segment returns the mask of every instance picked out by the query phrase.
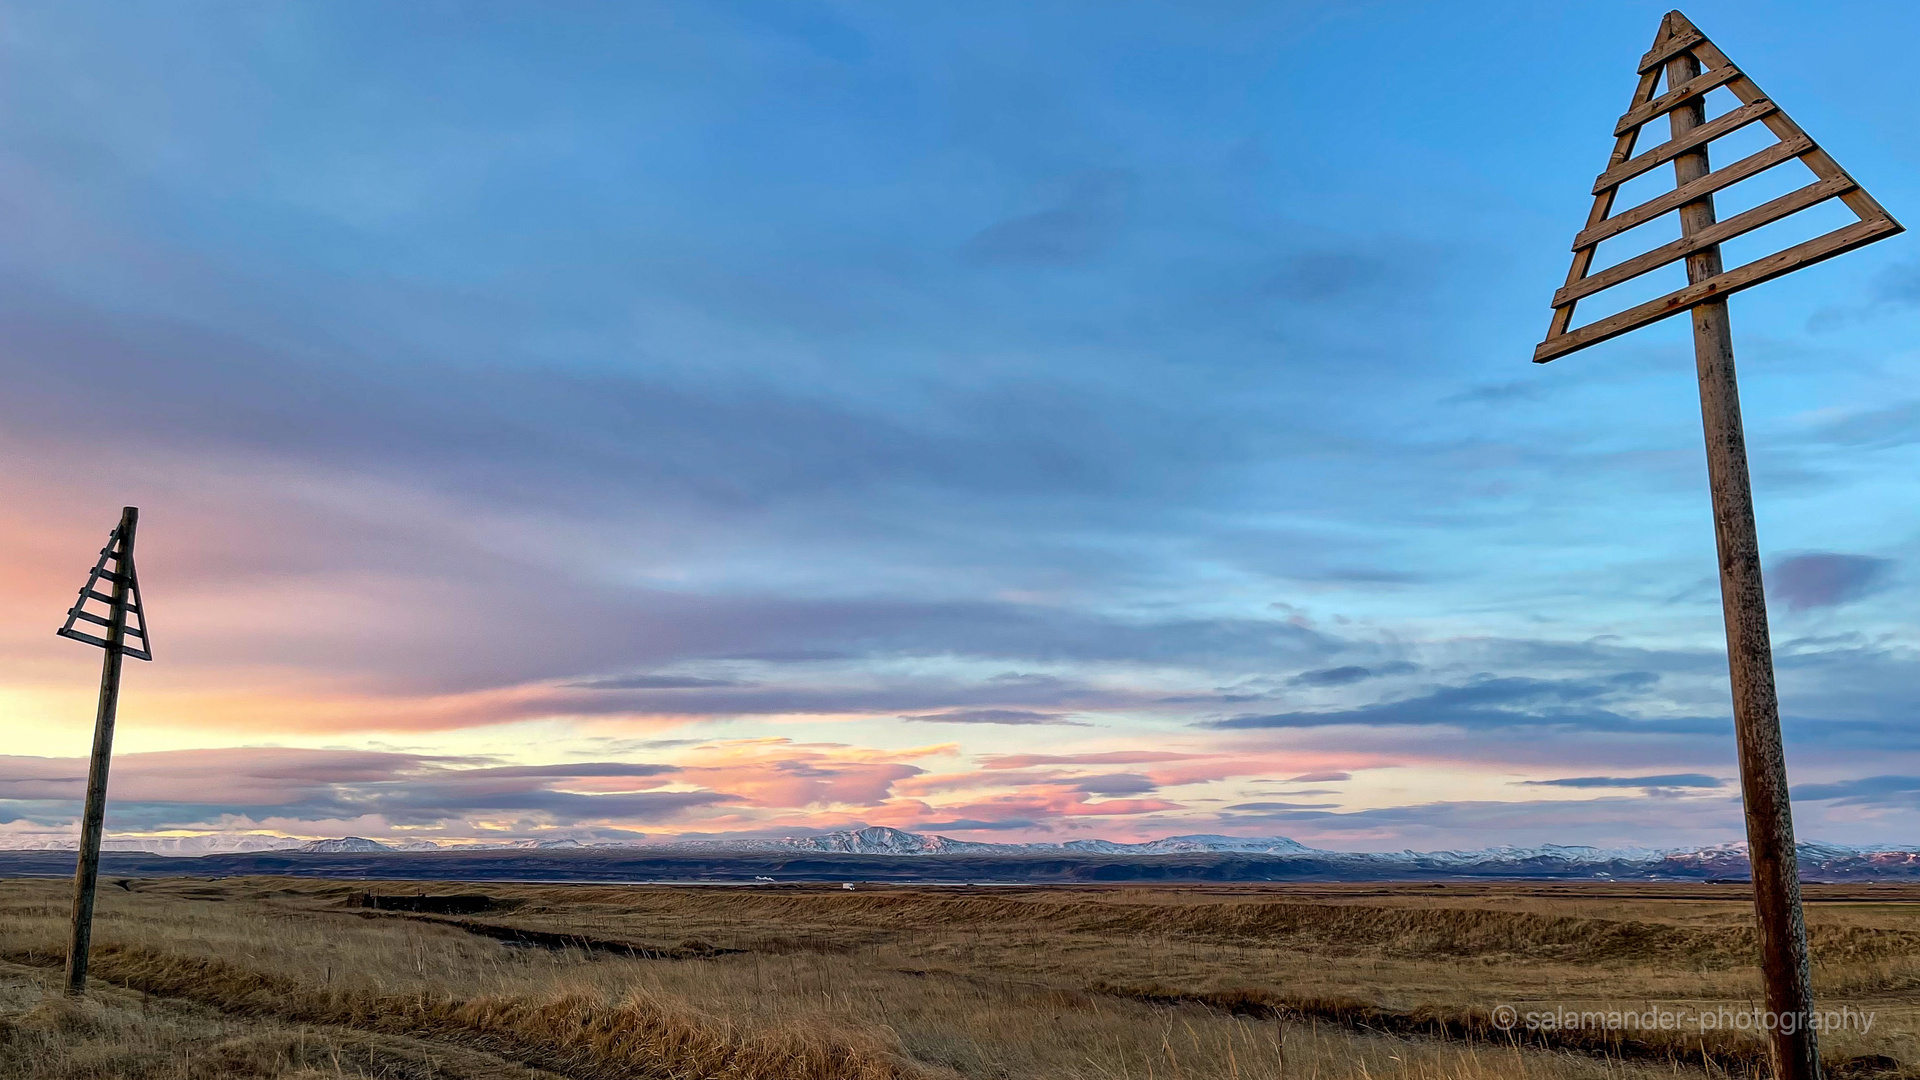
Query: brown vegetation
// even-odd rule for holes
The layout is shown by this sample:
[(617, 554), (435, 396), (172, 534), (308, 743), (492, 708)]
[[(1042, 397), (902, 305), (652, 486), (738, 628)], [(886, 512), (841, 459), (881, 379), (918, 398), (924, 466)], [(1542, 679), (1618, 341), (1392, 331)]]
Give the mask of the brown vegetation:
[[(1736, 1032), (1502, 1032), (1489, 1022), (1491, 1008), (1751, 1005), (1756, 996), (1749, 918), (1737, 890), (1540, 888), (876, 889), (358, 884), (291, 879), (140, 880), (102, 891), (90, 1000), (74, 1004), (49, 996), (63, 954), (64, 884), (47, 880), (0, 883), (0, 1075), (30, 1078), (371, 1077), (731, 1077), (771, 1080), (964, 1077), (1386, 1078), (1745, 1076), (1765, 1071), (1759, 1042)], [(1813, 904), (1811, 921), (1822, 999), (1876, 1012), (1875, 1028), (1824, 1040), (1838, 1072), (1895, 1076), (1914, 1053), (1920, 958), (1920, 896), (1886, 892)]]

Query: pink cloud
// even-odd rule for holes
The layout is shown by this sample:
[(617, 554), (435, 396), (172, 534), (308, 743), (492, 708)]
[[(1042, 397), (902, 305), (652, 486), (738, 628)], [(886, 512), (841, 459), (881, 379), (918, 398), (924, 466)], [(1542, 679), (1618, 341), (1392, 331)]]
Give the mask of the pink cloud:
[[(222, 802), (240, 805), (279, 805), (335, 784), (391, 781), (421, 773), (424, 769), (469, 763), (474, 759), (385, 752), (272, 748), (225, 748), (116, 755), (110, 777), (109, 793), (114, 800), (193, 803)], [(79, 799), (85, 794), (86, 759), (0, 756), (0, 799)]]
[(881, 751), (838, 744), (798, 744), (782, 739), (761, 739), (702, 746), (683, 758), (683, 779), (736, 793), (753, 804), (772, 807), (851, 806), (880, 806), (892, 797), (894, 784), (925, 773), (913, 760), (953, 753), (951, 743), (896, 751)]
[(1113, 764), (1133, 764), (1191, 759), (1206, 756), (1201, 754), (1148, 751), (1105, 751), (1076, 754), (1039, 754), (981, 755), (981, 767), (992, 770), (1023, 769), (1038, 765)]

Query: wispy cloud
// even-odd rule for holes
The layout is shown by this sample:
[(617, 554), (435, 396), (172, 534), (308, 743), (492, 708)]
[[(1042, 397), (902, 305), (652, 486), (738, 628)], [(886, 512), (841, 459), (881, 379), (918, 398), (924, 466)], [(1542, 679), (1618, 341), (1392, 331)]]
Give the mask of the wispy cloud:
[(1590, 776), (1521, 781), (1522, 786), (1544, 786), (1578, 788), (1717, 788), (1725, 786), (1725, 779), (1697, 773), (1680, 773), (1627, 777), (1619, 776)]
[(609, 690), (704, 689), (718, 687), (733, 687), (741, 685), (737, 681), (678, 675), (630, 675), (626, 676), (609, 676), (580, 680), (569, 685), (587, 689)]
[(1073, 719), (1068, 715), (1011, 709), (970, 709), (931, 714), (901, 716), (900, 720), (923, 723), (989, 724), (997, 724), (1021, 726), (1042, 725), (1065, 726), (1092, 726), (1083, 721)]
[(1456, 726), (1474, 729), (1533, 728), (1547, 727), (1592, 730), (1668, 732), (1709, 730), (1713, 723), (1707, 719), (1635, 717), (1603, 706), (1642, 694), (1659, 680), (1651, 672), (1625, 672), (1597, 679), (1552, 679), (1482, 676), (1457, 686), (1443, 687), (1412, 697), (1348, 709), (1239, 716), (1207, 722), (1202, 726), (1223, 730), (1247, 730), (1351, 726)]
[(1804, 802), (1826, 802), (1847, 806), (1920, 807), (1920, 776), (1906, 775), (1877, 775), (1826, 783), (1804, 784), (1793, 787), (1792, 798)]
[(1382, 676), (1411, 673), (1418, 670), (1418, 666), (1407, 661), (1397, 661), (1373, 666), (1349, 665), (1304, 671), (1287, 679), (1289, 685), (1312, 687), (1341, 687)]
[(1781, 558), (1770, 566), (1767, 573), (1769, 591), (1784, 601), (1789, 610), (1800, 611), (1837, 606), (1866, 597), (1884, 585), (1895, 565), (1892, 560), (1867, 556), (1827, 552), (1809, 552)]
[[(898, 19), (854, 4), (822, 17), (679, 3), (491, 13), (424, 47), (404, 12), (303, 3), (261, 20), (78, 3), (12, 10), (0, 50), (0, 385), (0, 632), (0, 708), (19, 721), (6, 813), (69, 821), (97, 656), (49, 633), (123, 501), (145, 508), (142, 570), (161, 660), (128, 676), (127, 744), (185, 756), (126, 755), (115, 777), (115, 821), (504, 833), (818, 829), (868, 821), (1041, 836), (1286, 829), (1377, 845), (1481, 843), (1558, 828), (1557, 838), (1728, 828), (1715, 788), (1622, 786), (1610, 802), (1557, 780), (1728, 775), (1728, 701), (1693, 402), (1674, 391), (1672, 325), (1530, 372), (1524, 336), (1574, 222), (1514, 208), (1559, 206), (1567, 174), (1532, 139), (1485, 140), (1467, 166), (1448, 127), (1472, 93), (1405, 94), (1487, 64), (1574, 94), (1557, 59), (1513, 43), (1578, 39), (1598, 58), (1637, 50), (1643, 12), (1537, 5), (1451, 51), (1421, 47), (1450, 28), (1444, 5), (1377, 19), (1338, 6), (1128, 7), (1100, 25), (1041, 4)], [(1796, 305), (1756, 305), (1742, 317), (1762, 352), (1743, 391), (1782, 627), (1778, 664), (1790, 755), (1816, 793), (1920, 771), (1920, 643), (1909, 625), (1907, 505), (1920, 410), (1896, 371), (1909, 333), (1911, 266), (1865, 255), (1861, 275), (1795, 278), (1813, 308), (1851, 305), (1844, 333), (1810, 334)], [(1908, 174), (1870, 155), (1920, 102), (1901, 64), (1860, 70), (1890, 114), (1831, 117), (1861, 179), (1894, 206)], [(1389, 59), (1395, 78), (1341, 83), (1369, 130), (1302, 122), (1270, 146), (1274, 116), (1315, 117), (1353, 49)], [(1814, 795), (1808, 820), (1890, 831), (1895, 811)], [(1278, 778), (1340, 786), (1326, 806), (1280, 807)], [(1420, 801), (1468, 777), (1519, 807)], [(1875, 14), (1890, 41), (1918, 28), (1897, 5)], [(236, 748), (261, 738), (362, 749)], [(1793, 34), (1843, 33), (1807, 14)]]

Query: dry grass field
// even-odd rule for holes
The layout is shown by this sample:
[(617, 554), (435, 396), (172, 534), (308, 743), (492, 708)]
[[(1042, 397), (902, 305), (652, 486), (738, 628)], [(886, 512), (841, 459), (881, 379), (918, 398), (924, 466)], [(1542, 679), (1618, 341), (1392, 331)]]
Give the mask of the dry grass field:
[[(59, 996), (68, 884), (43, 878), (0, 882), (0, 1076), (25, 1080), (375, 1077), (414, 1080), (655, 1077), (799, 1080), (962, 1077), (1169, 1080), (1612, 1078), (1764, 1075), (1759, 1040), (1735, 1030), (1501, 1032), (1489, 1020), (1498, 1004), (1524, 1011), (1751, 1008), (1758, 998), (1744, 890), (1719, 886), (1227, 886), (1173, 889), (706, 887), (359, 882), (259, 878), (103, 881), (91, 994), (79, 1003)], [(1809, 913), (1821, 1003), (1874, 1014), (1873, 1027), (1824, 1037), (1834, 1076), (1920, 1076), (1920, 887), (1811, 887)]]

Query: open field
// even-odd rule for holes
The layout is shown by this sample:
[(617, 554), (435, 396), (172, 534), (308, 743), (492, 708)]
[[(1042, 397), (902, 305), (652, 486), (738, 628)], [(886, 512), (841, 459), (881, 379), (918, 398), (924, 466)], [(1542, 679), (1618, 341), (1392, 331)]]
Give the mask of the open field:
[[(709, 887), (361, 882), (284, 878), (103, 880), (95, 939), (94, 992), (81, 1004), (57, 997), (69, 885), (55, 878), (0, 881), (0, 1076), (31, 1078), (383, 1077), (388, 1078), (717, 1077), (798, 1080), (817, 1078), (1615, 1078), (1759, 1075), (1764, 1058), (1754, 1035), (1716, 1030), (1503, 1032), (1490, 1022), (1499, 1004), (1526, 1011), (1752, 1008), (1759, 998), (1745, 895), (1740, 886), (1479, 884), (1102, 888)], [(1920, 1077), (1920, 886), (1811, 887), (1809, 914), (1821, 1005), (1873, 1015), (1872, 1027), (1823, 1037), (1834, 1074)]]

